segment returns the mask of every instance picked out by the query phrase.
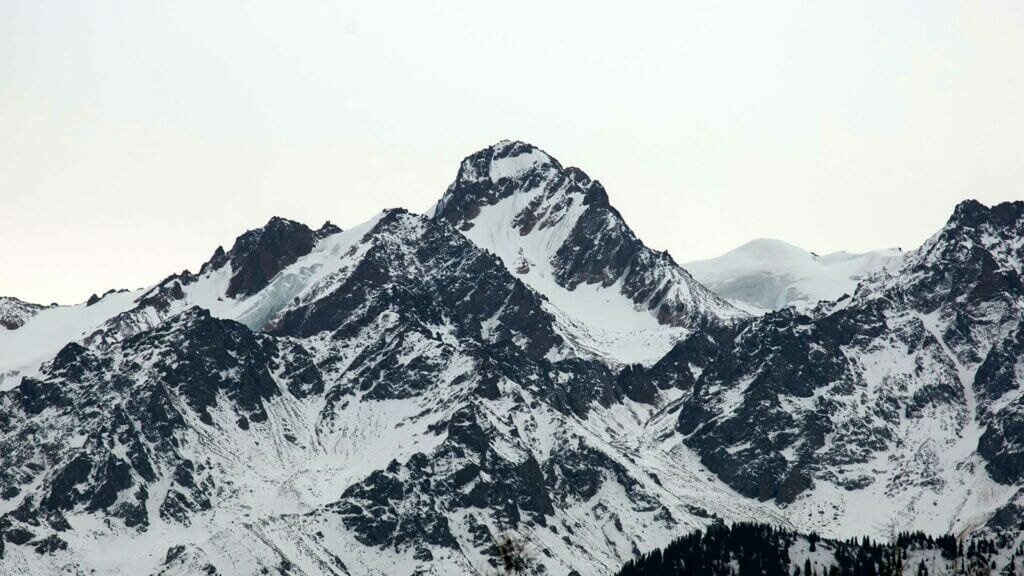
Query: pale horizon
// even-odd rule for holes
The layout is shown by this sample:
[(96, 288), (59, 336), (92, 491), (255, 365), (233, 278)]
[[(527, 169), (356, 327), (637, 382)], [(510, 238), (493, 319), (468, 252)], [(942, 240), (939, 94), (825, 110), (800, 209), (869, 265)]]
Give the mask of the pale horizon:
[(422, 212), (440, 198), (464, 157), (501, 139), (523, 139), (604, 183), (612, 203), (644, 242), (683, 263), (718, 256), (756, 238), (775, 238), (818, 253), (916, 247), (941, 227), (958, 202), (972, 198), (987, 205), (1024, 198), (1024, 155), (1018, 141), (1024, 130), (1024, 72), (1024, 6), (1014, 2), (930, 4), (926, 12), (913, 2), (858, 6), (652, 3), (643, 9), (575, 4), (525, 3), (512, 9), (467, 3), (380, 5), (185, 2), (169, 6), (147, 0), (133, 3), (11, 2), (0, 8), (0, 273), (0, 294), (38, 303), (76, 303), (108, 289), (145, 287), (186, 268), (195, 272), (219, 244), (228, 249), (236, 236), (278, 215), (316, 227), (328, 220), (347, 229), (392, 206)]

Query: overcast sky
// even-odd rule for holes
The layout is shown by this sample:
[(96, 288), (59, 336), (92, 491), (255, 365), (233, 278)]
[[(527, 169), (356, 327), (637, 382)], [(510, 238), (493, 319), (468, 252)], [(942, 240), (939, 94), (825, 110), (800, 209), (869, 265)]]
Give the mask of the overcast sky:
[(1024, 2), (615, 2), (267, 2), (130, 0), (120, 3), (4, 0), (0, 5), (0, 293), (42, 303), (83, 301), (91, 292), (150, 284), (177, 270), (198, 268), (217, 246), (279, 214), (318, 227), (325, 219), (347, 228), (392, 205), (422, 212), (443, 193), (463, 157), (502, 138), (524, 139), (601, 180), (627, 221), (650, 246), (668, 250), (680, 261), (715, 256), (756, 237), (774, 237), (819, 252), (916, 246), (941, 226), (957, 202), (970, 196), (988, 204), (1024, 197)]

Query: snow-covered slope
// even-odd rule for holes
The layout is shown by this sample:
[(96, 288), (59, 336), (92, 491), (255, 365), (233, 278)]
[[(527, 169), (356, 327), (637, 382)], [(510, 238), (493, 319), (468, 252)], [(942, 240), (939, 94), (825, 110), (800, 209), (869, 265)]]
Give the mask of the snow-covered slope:
[(799, 528), (849, 536), (858, 533), (884, 532), (881, 528), (968, 533), (982, 528), (1019, 537), (1019, 526), (1009, 519), (1020, 513), (1024, 478), (1024, 448), (1021, 409), (1024, 372), (1019, 370), (1024, 302), (1022, 259), (1024, 252), (1024, 201), (989, 207), (970, 201), (961, 204), (943, 229), (920, 248), (908, 253), (896, 269), (878, 274), (863, 282), (852, 296), (818, 306), (804, 314), (791, 308), (767, 314), (739, 331), (696, 336), (680, 345), (649, 371), (649, 378), (692, 386), (681, 402), (675, 426), (680, 441), (700, 453), (702, 462), (737, 491), (752, 498), (777, 501)]
[(434, 217), (453, 224), (477, 245), (497, 255), (512, 273), (546, 297), (567, 334), (599, 355), (622, 363), (653, 362), (681, 337), (694, 328), (714, 324), (729, 324), (745, 315), (706, 289), (675, 263), (667, 253), (650, 250), (637, 238), (610, 203), (602, 185), (577, 168), (566, 168), (542, 150), (522, 142), (504, 141), (464, 158), (455, 181), (434, 209)]
[(859, 254), (839, 252), (821, 256), (779, 240), (757, 238), (721, 256), (712, 259), (688, 262), (683, 265), (695, 278), (720, 296), (746, 311), (757, 314), (790, 306), (805, 310), (822, 301), (836, 300), (845, 294), (852, 294), (859, 282), (880, 271), (898, 267), (903, 257), (902, 251), (895, 249), (880, 250)]
[(131, 308), (135, 299), (141, 295), (142, 290), (110, 292), (91, 304), (84, 303), (68, 306), (35, 307), (30, 315), (21, 315), (22, 324), (13, 330), (0, 328), (0, 390), (16, 385), (22, 374), (31, 373), (40, 363), (53, 357), (65, 344), (84, 338), (113, 316)]
[[(220, 247), (197, 275), (187, 271), (169, 276), (155, 286), (134, 290), (109, 291), (102, 296), (93, 296), (88, 302), (71, 306), (31, 307), (28, 314), (21, 314), (22, 323), (16, 330), (0, 330), (0, 388), (16, 386), (22, 375), (33, 374), (40, 363), (51, 358), (68, 343), (75, 342), (91, 346), (104, 347), (156, 326), (184, 310), (198, 305), (219, 317), (241, 321), (255, 330), (299, 293), (304, 286), (319, 279), (318, 272), (329, 273), (334, 269), (324, 270), (324, 259), (333, 256), (360, 237), (373, 220), (347, 234), (334, 237), (341, 230), (328, 223), (315, 232), (302, 224), (274, 217), (264, 227), (245, 232), (227, 254)], [(21, 302), (14, 299), (0, 299), (0, 306), (14, 310), (13, 303)], [(280, 272), (305, 255), (304, 264), (292, 267), (286, 275)]]
[[(708, 523), (708, 508), (738, 519), (776, 518), (769, 506), (740, 499), (722, 483), (683, 468), (666, 455), (643, 456), (622, 443), (626, 431), (639, 431), (655, 407), (631, 402), (627, 388), (606, 365), (575, 352), (538, 295), (446, 223), (394, 209), (346, 232), (332, 232), (233, 298), (225, 294), (241, 271), (231, 261), (263, 261), (219, 250), (199, 274), (176, 274), (142, 295), (79, 344), (68, 344), (37, 372), (0, 397), (0, 537), (10, 543), (0, 574), (40, 574), (81, 570), (115, 574), (195, 573), (213, 569), (231, 575), (281, 569), (313, 574), (468, 573), (488, 567), (494, 540), (505, 531), (529, 536), (553, 572), (609, 573), (636, 552), (666, 544), (675, 533)], [(229, 316), (263, 328), (259, 334)]]

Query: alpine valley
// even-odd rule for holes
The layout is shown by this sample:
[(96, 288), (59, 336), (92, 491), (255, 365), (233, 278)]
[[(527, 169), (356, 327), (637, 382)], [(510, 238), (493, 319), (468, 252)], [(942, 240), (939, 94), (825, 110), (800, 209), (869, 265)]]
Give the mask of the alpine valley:
[[(219, 247), (197, 272), (181, 271), (146, 289), (108, 292), (76, 306), (46, 306), (0, 297), (0, 574), (225, 575), (437, 575), (497, 573), (500, 543), (512, 538), (525, 544), (529, 574), (594, 575), (641, 572), (642, 562), (693, 557), (700, 544), (758, 537), (789, 574), (807, 564), (849, 572), (842, 560), (865, 536), (864, 560), (895, 536), (916, 560), (900, 562), (901, 573), (951, 574), (957, 565), (941, 556), (958, 542), (987, 552), (978, 569), (998, 574), (1020, 569), (1024, 525), (1024, 201), (985, 206), (969, 199), (957, 206), (945, 226), (916, 250), (818, 256), (765, 240), (694, 267), (709, 289), (666, 254), (647, 247), (626, 224), (599, 182), (524, 142), (503, 141), (463, 159), (453, 183), (427, 215), (394, 208), (348, 230), (327, 223), (316, 229), (280, 217), (239, 236), (229, 251)], [(749, 564), (750, 544), (715, 565), (724, 575)]]

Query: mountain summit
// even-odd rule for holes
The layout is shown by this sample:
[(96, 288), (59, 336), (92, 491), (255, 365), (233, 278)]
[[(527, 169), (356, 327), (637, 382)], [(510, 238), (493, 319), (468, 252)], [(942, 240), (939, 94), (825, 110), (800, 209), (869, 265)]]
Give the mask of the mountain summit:
[(757, 238), (719, 257), (685, 263), (685, 267), (702, 283), (737, 306), (756, 314), (791, 306), (806, 310), (823, 301), (829, 301), (854, 292), (859, 282), (883, 270), (898, 267), (904, 254), (898, 249), (878, 250), (860, 254), (838, 252), (821, 256), (780, 240)]
[[(650, 359), (665, 351), (673, 339), (694, 328), (731, 324), (744, 317), (743, 313), (698, 283), (665, 252), (654, 251), (642, 243), (611, 204), (603, 185), (578, 168), (566, 167), (536, 146), (517, 141), (503, 141), (464, 158), (455, 179), (434, 209), (433, 218), (449, 222), (479, 246), (499, 256), (509, 270), (548, 299), (568, 328), (584, 334), (597, 351), (626, 362)], [(679, 330), (662, 330), (661, 326), (675, 327)]]

